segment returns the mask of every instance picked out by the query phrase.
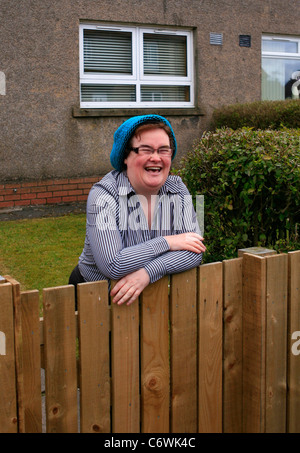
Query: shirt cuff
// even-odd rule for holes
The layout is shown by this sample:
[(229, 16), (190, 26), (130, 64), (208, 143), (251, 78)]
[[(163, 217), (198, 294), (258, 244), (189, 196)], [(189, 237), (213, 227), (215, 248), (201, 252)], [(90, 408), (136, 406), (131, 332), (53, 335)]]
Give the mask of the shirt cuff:
[(166, 239), (163, 239), (165, 238), (161, 236), (151, 240), (151, 246), (154, 253), (154, 256), (158, 256), (170, 250), (170, 247)]
[(158, 258), (154, 260), (145, 265), (144, 268), (147, 272), (149, 275), (150, 279), (150, 283), (152, 283), (158, 280), (168, 273), (166, 272), (166, 268), (164, 262)]

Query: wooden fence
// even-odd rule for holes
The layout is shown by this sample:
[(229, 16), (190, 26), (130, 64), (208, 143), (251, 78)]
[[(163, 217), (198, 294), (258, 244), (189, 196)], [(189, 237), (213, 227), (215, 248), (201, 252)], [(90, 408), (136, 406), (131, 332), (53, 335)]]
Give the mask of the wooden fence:
[[(43, 289), (43, 319), (39, 316), (39, 294), (37, 290), (21, 292), (19, 283), (7, 276), (0, 284), (0, 432), (100, 432), (109, 433), (300, 432), (300, 346), (296, 340), (300, 335), (300, 250), (288, 254), (265, 256), (257, 256), (247, 253), (236, 259), (201, 266), (190, 271), (164, 278), (146, 288), (138, 302), (128, 306), (109, 305), (106, 282), (83, 283), (78, 287), (78, 313), (74, 313), (74, 289), (72, 285)], [(45, 392), (41, 391), (41, 366), (45, 371)]]

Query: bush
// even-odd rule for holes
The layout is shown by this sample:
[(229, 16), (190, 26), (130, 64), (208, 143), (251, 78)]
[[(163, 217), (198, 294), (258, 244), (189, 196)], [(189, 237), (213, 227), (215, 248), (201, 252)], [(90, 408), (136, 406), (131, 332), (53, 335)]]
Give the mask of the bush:
[(263, 131), (246, 128), (234, 131), (229, 128), (205, 133), (195, 148), (181, 160), (178, 172), (193, 195), (203, 194), (205, 207), (204, 216), (207, 252), (204, 260), (208, 262), (236, 257), (237, 249), (260, 245), (281, 251), (295, 249), (299, 249), (300, 242), (298, 232), (300, 217), (300, 130)]
[(225, 106), (213, 112), (212, 121), (212, 128), (215, 129), (225, 127), (229, 127), (235, 130), (244, 127), (251, 127), (255, 129), (280, 129), (281, 127), (292, 128), (300, 128), (300, 100), (287, 100), (285, 101), (263, 101), (251, 103), (233, 105)]

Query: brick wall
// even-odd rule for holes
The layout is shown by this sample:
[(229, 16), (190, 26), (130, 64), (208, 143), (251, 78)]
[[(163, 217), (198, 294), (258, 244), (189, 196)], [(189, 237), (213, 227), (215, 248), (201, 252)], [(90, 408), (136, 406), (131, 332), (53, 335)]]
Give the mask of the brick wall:
[(99, 181), (99, 176), (93, 177), (76, 178), (60, 179), (54, 179), (19, 183), (11, 182), (0, 184), (0, 210), (6, 208), (11, 208), (23, 206), (43, 205), (61, 203), (82, 202), (86, 201), (90, 189), (95, 182)]

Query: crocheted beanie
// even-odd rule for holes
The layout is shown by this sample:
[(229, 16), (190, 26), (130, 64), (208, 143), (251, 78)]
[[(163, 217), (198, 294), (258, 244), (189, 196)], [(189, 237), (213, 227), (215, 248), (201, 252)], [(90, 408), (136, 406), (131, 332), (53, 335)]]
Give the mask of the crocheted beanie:
[(121, 171), (123, 167), (124, 155), (128, 142), (139, 125), (147, 123), (157, 123), (161, 122), (165, 124), (170, 128), (173, 141), (174, 149), (172, 159), (175, 157), (177, 149), (177, 144), (174, 132), (168, 120), (161, 116), (152, 114), (147, 115), (137, 116), (131, 118), (127, 120), (115, 131), (114, 136), (114, 141), (112, 149), (110, 156), (110, 161), (112, 165), (116, 170)]

